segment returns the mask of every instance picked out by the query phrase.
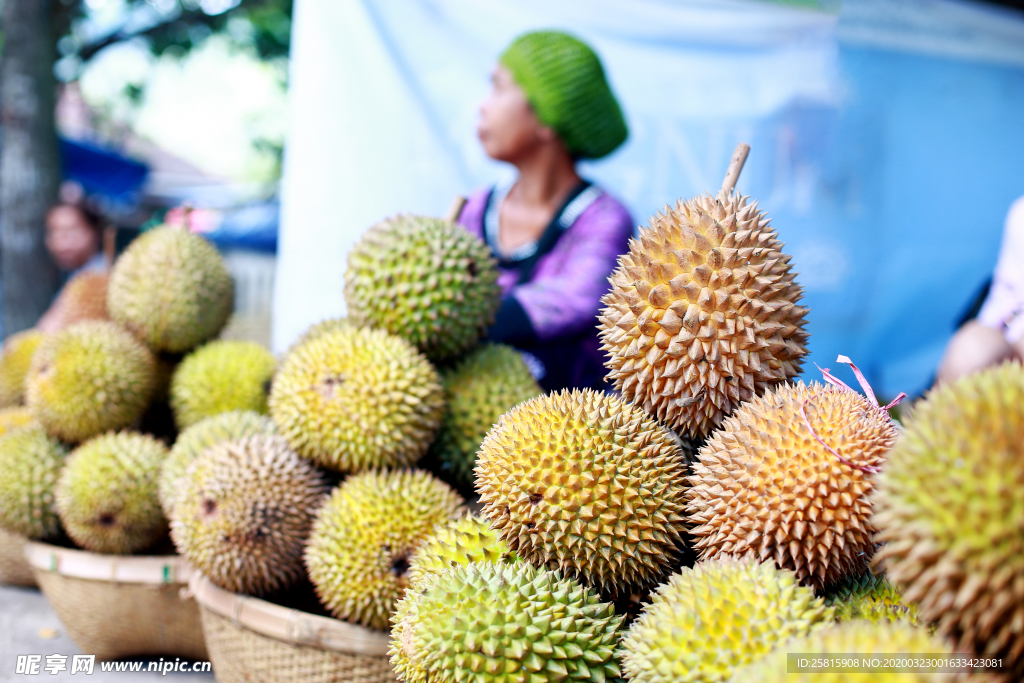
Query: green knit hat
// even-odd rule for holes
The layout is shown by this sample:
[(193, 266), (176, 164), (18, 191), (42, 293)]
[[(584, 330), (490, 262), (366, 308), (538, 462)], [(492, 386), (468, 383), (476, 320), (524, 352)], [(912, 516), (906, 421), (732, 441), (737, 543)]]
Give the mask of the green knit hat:
[(553, 129), (574, 157), (597, 159), (611, 153), (627, 138), (628, 132), (621, 110), (607, 82), (599, 58), (591, 48), (579, 40), (565, 33), (553, 31), (540, 31), (520, 35), (498, 59), (523, 90), (535, 113), (543, 124)]

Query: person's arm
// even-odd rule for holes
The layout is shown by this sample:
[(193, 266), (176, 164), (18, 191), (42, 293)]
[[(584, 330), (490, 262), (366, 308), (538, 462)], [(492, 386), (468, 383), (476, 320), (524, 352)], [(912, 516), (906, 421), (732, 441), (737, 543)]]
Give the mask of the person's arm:
[(578, 333), (597, 324), (597, 316), (601, 306), (600, 299), (609, 289), (608, 278), (617, 264), (618, 256), (628, 251), (628, 241), (632, 234), (632, 220), (624, 207), (606, 194), (584, 212), (564, 236), (551, 254), (541, 261), (532, 280), (513, 287), (502, 303), (488, 337), (490, 341), (521, 342), (550, 339)]

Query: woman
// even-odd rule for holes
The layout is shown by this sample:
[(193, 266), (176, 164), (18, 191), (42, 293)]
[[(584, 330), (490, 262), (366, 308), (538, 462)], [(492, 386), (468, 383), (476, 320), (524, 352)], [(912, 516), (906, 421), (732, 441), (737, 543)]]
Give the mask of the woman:
[(950, 340), (937, 372), (936, 383), (942, 384), (1000, 363), (1013, 360), (1024, 363), (1024, 196), (1014, 202), (1007, 215), (1002, 243), (990, 290), (976, 318), (965, 323)]
[(609, 289), (607, 279), (616, 266), (618, 255), (626, 252), (634, 223), (623, 205), (604, 190), (580, 178), (574, 165), (581, 158), (597, 159), (612, 153), (627, 137), (627, 127), (596, 54), (582, 42), (564, 33), (546, 31), (526, 34), (516, 39), (500, 58), (492, 76), (492, 90), (480, 108), (478, 136), (488, 156), (515, 165), (519, 175), (512, 184), (482, 190), (470, 197), (457, 222), (486, 242), (499, 263), (503, 300), (487, 339), (509, 344), (525, 352), (544, 390), (571, 388), (603, 387), (603, 364), (596, 329), (601, 296)]
[[(44, 332), (54, 332), (81, 318), (101, 317), (99, 310), (105, 311), (105, 303), (91, 300), (105, 295), (105, 279), (90, 280), (87, 290), (79, 292), (73, 297), (69, 297), (67, 283), (79, 276), (89, 273), (105, 273), (110, 267), (101, 248), (102, 242), (103, 222), (100, 216), (79, 205), (69, 204), (60, 204), (51, 208), (46, 217), (46, 232), (45, 243), (54, 261), (64, 276), (65, 286), (36, 324), (36, 328)], [(91, 301), (84, 302), (90, 304), (83, 307), (83, 297)]]

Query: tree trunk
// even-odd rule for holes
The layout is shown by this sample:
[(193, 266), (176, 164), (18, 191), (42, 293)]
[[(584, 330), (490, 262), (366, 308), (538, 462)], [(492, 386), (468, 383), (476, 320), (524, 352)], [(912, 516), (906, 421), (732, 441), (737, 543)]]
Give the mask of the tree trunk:
[(3, 138), (0, 147), (0, 308), (4, 336), (33, 326), (50, 304), (59, 286), (59, 273), (45, 247), (45, 214), (58, 198), (60, 171), (54, 115), (56, 85), (52, 70), (56, 55), (53, 0), (3, 0), (2, 16), (4, 41), (0, 70), (0, 120)]

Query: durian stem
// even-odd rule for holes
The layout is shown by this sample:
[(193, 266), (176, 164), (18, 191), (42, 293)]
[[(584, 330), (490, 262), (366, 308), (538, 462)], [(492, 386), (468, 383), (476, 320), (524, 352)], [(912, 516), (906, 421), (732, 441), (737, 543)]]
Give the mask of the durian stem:
[(748, 144), (740, 142), (735, 149), (722, 185), (720, 193), (727, 197), (732, 194), (748, 155), (750, 148)]
[(458, 219), (467, 201), (466, 197), (460, 196), (456, 196), (445, 215), (444, 220), (449, 223), (455, 223)]

